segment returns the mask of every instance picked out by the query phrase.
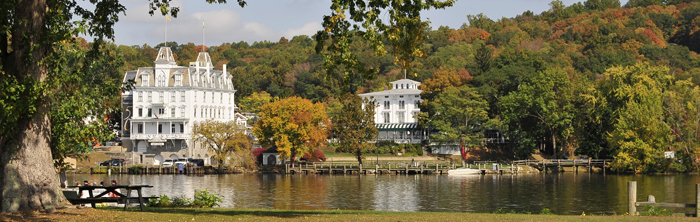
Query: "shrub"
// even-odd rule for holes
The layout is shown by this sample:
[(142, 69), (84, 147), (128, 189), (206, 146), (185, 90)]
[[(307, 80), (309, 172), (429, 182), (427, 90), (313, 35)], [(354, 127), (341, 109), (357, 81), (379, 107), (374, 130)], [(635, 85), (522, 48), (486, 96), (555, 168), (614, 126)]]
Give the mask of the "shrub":
[(550, 209), (546, 208), (543, 208), (540, 213), (542, 215), (553, 215), (553, 214)]
[(326, 161), (326, 158), (324, 153), (320, 150), (315, 150), (315, 155), (313, 155), (313, 156), (308, 153), (305, 153), (301, 158), (301, 160), (304, 160), (313, 162)]
[(128, 170), (135, 172), (140, 172), (143, 167), (141, 166), (132, 166), (128, 168), (130, 169)]
[(262, 148), (257, 148), (252, 151), (255, 158), (258, 164), (262, 164), (263, 163), (263, 159), (262, 153), (266, 150)]
[(223, 202), (220, 195), (215, 193), (209, 193), (208, 191), (204, 190), (202, 191), (196, 191), (194, 197), (193, 205), (195, 206), (204, 207), (210, 208), (215, 206), (219, 206), (219, 203)]
[[(171, 199), (166, 195), (161, 195), (158, 199), (154, 198), (149, 200), (148, 206), (155, 207), (171, 207), (172, 205)], [(153, 197), (155, 197), (155, 195), (150, 196)]]
[(671, 216), (673, 213), (670, 211), (666, 209), (661, 208), (654, 206), (646, 205), (640, 213), (640, 215), (645, 216)]
[(172, 206), (175, 207), (188, 207), (192, 205), (192, 203), (191, 199), (186, 197), (184, 195), (179, 197), (174, 197), (172, 200)]

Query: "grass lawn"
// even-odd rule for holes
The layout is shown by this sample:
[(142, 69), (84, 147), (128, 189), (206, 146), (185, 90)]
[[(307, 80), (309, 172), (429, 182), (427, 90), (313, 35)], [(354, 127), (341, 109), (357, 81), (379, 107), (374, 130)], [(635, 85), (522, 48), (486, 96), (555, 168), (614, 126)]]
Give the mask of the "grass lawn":
[(697, 218), (682, 217), (626, 216), (596, 216), (588, 215), (584, 216), (576, 215), (569, 216), (561, 215), (496, 214), (445, 212), (391, 212), (369, 211), (329, 210), (286, 210), (252, 209), (192, 208), (147, 208), (145, 212), (137, 211), (137, 206), (125, 212), (120, 208), (105, 208), (95, 209), (89, 208), (79, 209), (69, 208), (60, 210), (56, 213), (51, 214), (27, 212), (20, 214), (0, 214), (0, 221), (137, 221), (253, 221), (257, 222), (264, 221), (391, 221), (697, 221)]
[(325, 157), (354, 157), (354, 155), (349, 153), (337, 153), (333, 151), (323, 150), (325, 151), (321, 151), (324, 153)]

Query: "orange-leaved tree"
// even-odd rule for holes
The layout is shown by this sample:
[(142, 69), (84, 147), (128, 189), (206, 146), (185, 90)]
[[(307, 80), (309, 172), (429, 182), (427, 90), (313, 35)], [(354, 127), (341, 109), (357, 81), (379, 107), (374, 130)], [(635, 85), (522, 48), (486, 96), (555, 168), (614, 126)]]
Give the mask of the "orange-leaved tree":
[(260, 114), (261, 118), (255, 125), (253, 132), (263, 146), (268, 146), (275, 145), (283, 158), (290, 157), (292, 164), (297, 153), (303, 154), (308, 152), (315, 155), (315, 149), (324, 145), (331, 125), (328, 117), (325, 112), (325, 107), (323, 103), (318, 103), (314, 104), (309, 100), (298, 97), (291, 97), (262, 105)]

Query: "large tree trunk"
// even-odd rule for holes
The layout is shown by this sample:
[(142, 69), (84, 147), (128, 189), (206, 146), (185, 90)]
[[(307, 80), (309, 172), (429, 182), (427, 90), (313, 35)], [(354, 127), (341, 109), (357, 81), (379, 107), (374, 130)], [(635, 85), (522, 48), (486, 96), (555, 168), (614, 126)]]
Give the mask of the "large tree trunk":
[[(0, 201), (0, 209), (4, 212), (16, 212), (20, 210), (44, 210), (53, 212), (60, 197), (58, 179), (57, 174), (53, 166), (52, 155), (50, 146), (51, 126), (48, 116), (48, 108), (40, 101), (35, 103), (36, 110), (31, 117), (21, 119), (18, 123), (16, 134), (12, 135), (0, 144), (0, 186), (1, 190)], [(42, 36), (45, 35), (45, 16), (47, 9), (46, 0), (18, 0), (12, 32), (12, 57), (14, 68), (10, 74), (15, 76), (19, 79), (30, 78), (38, 83), (46, 79), (48, 71), (47, 63), (43, 61), (47, 54), (47, 44), (43, 42)], [(35, 91), (27, 90), (20, 96), (29, 101)]]
[(2, 212), (9, 212), (14, 213), (21, 209), (26, 210), (45, 210), (50, 212), (54, 212), (59, 196), (59, 187), (57, 174), (53, 166), (51, 150), (50, 149), (50, 121), (46, 114), (44, 108), (40, 108), (33, 116), (32, 121), (23, 127), (16, 139), (17, 141), (11, 145), (2, 147), (2, 155), (0, 167), (2, 168), (2, 179), (1, 184), (2, 190), (1, 201)]

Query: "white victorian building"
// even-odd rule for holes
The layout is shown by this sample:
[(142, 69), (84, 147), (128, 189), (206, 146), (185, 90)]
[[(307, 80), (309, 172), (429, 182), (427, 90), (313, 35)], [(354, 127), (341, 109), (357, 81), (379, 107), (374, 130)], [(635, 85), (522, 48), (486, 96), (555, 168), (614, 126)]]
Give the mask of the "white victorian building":
[(234, 97), (235, 90), (232, 84), (232, 76), (226, 72), (226, 64), (221, 71), (215, 69), (207, 52), (200, 52), (196, 62), (190, 62), (189, 67), (178, 66), (169, 47), (161, 47), (155, 60), (155, 67), (142, 67), (137, 70), (125, 72), (124, 82), (134, 81), (134, 89), (122, 93), (122, 105), (124, 111), (122, 115), (122, 133), (121, 137), (123, 144), (133, 155), (132, 163), (139, 164), (160, 164), (164, 159), (173, 158), (197, 158), (204, 159), (206, 164), (210, 164), (210, 152), (199, 144), (194, 143), (191, 138), (191, 130), (194, 124), (209, 119), (221, 121), (235, 121), (245, 123), (235, 112)]
[(359, 96), (370, 100), (375, 99), (377, 106), (375, 109), (375, 115), (374, 120), (379, 131), (377, 141), (388, 140), (392, 140), (398, 143), (421, 143), (424, 137), (423, 132), (418, 126), (416, 116), (420, 112), (419, 105), (422, 101), (420, 95), (422, 91), (417, 88), (422, 83), (408, 79), (403, 79), (391, 82), (393, 89), (361, 94)]

